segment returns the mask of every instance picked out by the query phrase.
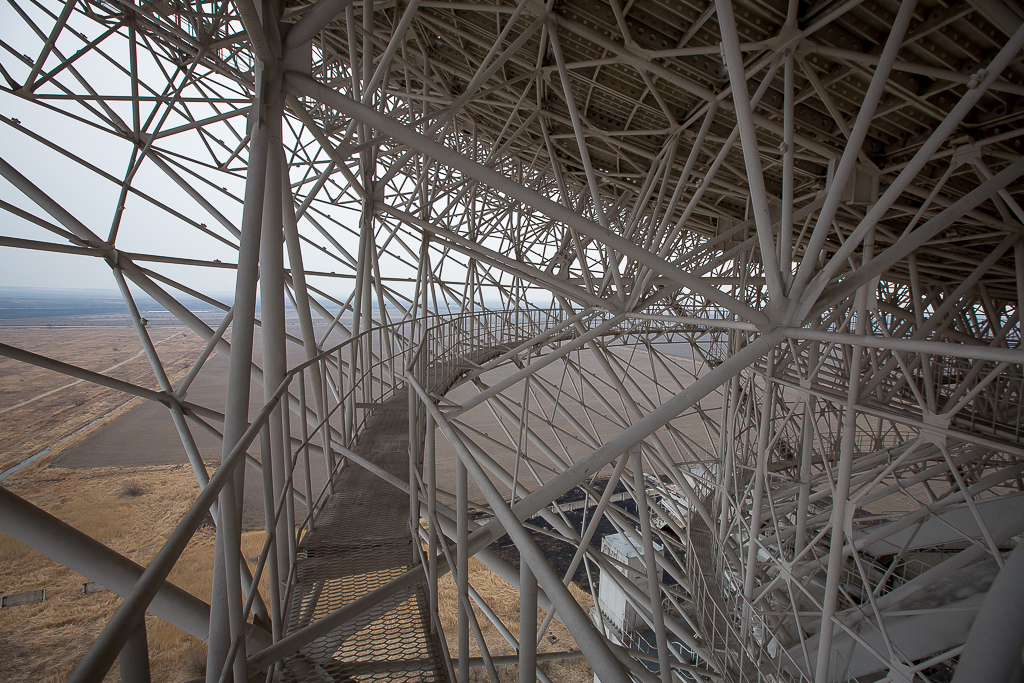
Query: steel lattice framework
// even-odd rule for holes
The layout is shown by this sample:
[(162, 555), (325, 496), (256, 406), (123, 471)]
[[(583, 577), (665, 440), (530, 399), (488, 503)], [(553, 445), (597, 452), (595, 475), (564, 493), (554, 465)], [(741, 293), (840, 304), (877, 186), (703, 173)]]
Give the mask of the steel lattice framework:
[[(3, 100), (34, 102), (39, 121), (1, 116), (5, 139), (47, 148), (65, 163), (52, 177), (29, 177), (13, 146), (0, 151), (7, 224), (32, 224), (40, 239), (0, 236), (5, 260), (31, 249), (105, 261), (122, 293), (161, 386), (148, 389), (2, 344), (1, 354), (162, 403), (170, 412), (203, 491), (146, 570), (1, 488), (0, 529), (127, 597), (71, 678), (99, 681), (119, 654), (125, 679), (148, 676), (142, 615), (150, 611), (208, 642), (207, 680), (458, 679), (481, 667), (497, 681), (477, 615), (500, 621), (468, 581), (468, 559), (475, 556), (519, 588), (523, 616), (543, 607), (568, 630), (600, 681), (925, 681), (944, 662), (963, 680), (1006, 681), (1021, 664), (1024, 558), (1013, 550), (1024, 528), (1024, 390), (1021, 307), (1024, 300), (1023, 11), (1000, 0), (549, 0), (266, 0), (7, 0), (0, 57)], [(177, 387), (169, 381), (132, 297), (142, 291), (208, 341), (206, 352)], [(215, 586), (208, 605), (164, 581), (209, 509), (217, 520)], [(239, 553), (246, 450), (262, 475), (267, 544), (254, 565)], [(598, 607), (585, 614), (566, 587), (579, 565), (617, 585), (639, 620), (626, 625)], [(199, 406), (186, 393), (214, 349), (231, 360), (225, 405)], [(498, 626), (517, 652), (521, 681), (546, 680), (536, 647), (546, 626), (524, 618), (518, 634)], [(456, 650), (450, 653), (437, 617), (438, 581), (452, 572), (460, 606)], [(78, 217), (69, 186), (86, 177), (118, 188), (116, 204)], [(603, 521), (640, 549), (641, 570), (629, 572), (591, 541)], [(235, 298), (222, 302), (189, 279), (201, 269), (233, 269)], [(556, 573), (535, 541), (540, 533), (577, 549), (568, 574)], [(210, 476), (192, 431), (213, 426), (223, 440), (221, 466)], [(210, 326), (180, 301), (196, 296), (224, 313)], [(506, 533), (521, 554), (518, 571), (489, 548)], [(395, 635), (380, 624), (403, 628), (409, 652), (378, 653)], [(264, 409), (249, 414), (250, 380), (263, 387)], [(46, 128), (61, 117), (80, 134), (68, 139)], [(248, 590), (266, 573), (269, 594)]]

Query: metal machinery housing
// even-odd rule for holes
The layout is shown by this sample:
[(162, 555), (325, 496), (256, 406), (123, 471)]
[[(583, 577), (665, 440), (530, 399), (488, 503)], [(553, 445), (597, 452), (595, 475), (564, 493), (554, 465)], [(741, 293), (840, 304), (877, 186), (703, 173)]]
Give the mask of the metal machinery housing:
[[(152, 612), (208, 642), (207, 681), (470, 680), (516, 662), (521, 681), (546, 680), (544, 660), (584, 656), (600, 681), (841, 681), (1010, 680), (1021, 668), (1024, 556), (1014, 549), (1024, 529), (1021, 308), (1024, 297), (1024, 68), (1021, 6), (994, 0), (268, 0), (7, 0), (0, 57), (2, 98), (31, 102), (39, 120), (0, 117), (4, 129), (5, 221), (31, 222), (38, 238), (0, 236), (5, 260), (31, 250), (103, 261), (119, 288), (161, 385), (141, 387), (4, 344), (1, 354), (160, 403), (170, 412), (203, 491), (145, 570), (2, 488), (0, 529), (126, 597), (71, 679), (100, 680), (119, 655), (125, 680), (148, 676), (143, 614)], [(143, 291), (207, 341), (207, 350), (177, 387), (168, 380), (132, 297)], [(164, 579), (210, 509), (216, 513), (215, 586), (208, 602), (187, 595)], [(474, 556), (518, 588), (523, 616), (547, 609), (545, 622), (508, 630), (467, 577)], [(566, 585), (578, 567), (615, 583), (632, 616), (628, 624), (580, 606)], [(190, 403), (187, 390), (214, 349), (230, 358), (224, 405)], [(59, 181), (86, 177), (119, 188), (119, 202), (83, 218)], [(242, 496), (261, 496), (268, 539), (256, 563), (239, 553)], [(449, 571), (457, 584), (458, 633), (440, 634), (437, 585)], [(52, 177), (31, 177), (18, 151), (31, 142), (63, 159)], [(201, 269), (231, 269), (236, 285), (230, 301), (203, 290)], [(552, 618), (565, 625), (579, 649), (556, 652), (537, 646)], [(492, 657), (480, 635), (480, 619), (492, 620), (517, 654)], [(572, 549), (570, 570), (556, 572), (537, 540), (543, 537)], [(197, 428), (222, 436), (222, 452), (201, 454), (192, 436)], [(60, 117), (89, 134), (68, 142), (45, 127)], [(210, 325), (180, 302), (198, 297), (220, 313)], [(259, 467), (264, 491), (243, 493), (244, 468)], [(492, 548), (506, 534), (518, 552), (519, 569)], [(621, 552), (599, 541), (598, 524), (610, 524)], [(131, 207), (145, 205), (152, 224), (134, 226)], [(251, 382), (262, 390), (260, 411), (248, 411)], [(266, 595), (248, 589), (265, 574)]]

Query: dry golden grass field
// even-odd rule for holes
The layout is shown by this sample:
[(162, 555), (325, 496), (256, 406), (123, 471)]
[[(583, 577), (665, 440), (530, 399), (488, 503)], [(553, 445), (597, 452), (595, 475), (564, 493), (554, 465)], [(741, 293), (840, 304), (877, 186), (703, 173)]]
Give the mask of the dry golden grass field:
[[(0, 472), (5, 470), (108, 414), (117, 411), (86, 430), (99, 428), (140, 401), (127, 402), (130, 397), (118, 391), (98, 386), (55, 372), (0, 356), (0, 455)], [(92, 327), (88, 328), (0, 328), (0, 342), (149, 388), (157, 387), (157, 382), (134, 329), (127, 327)], [(184, 327), (153, 327), (149, 333), (168, 374), (173, 380), (184, 375), (206, 344), (198, 335)]]
[[(519, 592), (475, 559), (471, 558), (469, 566), (470, 583), (513, 634), (517, 636), (519, 627)], [(458, 649), (456, 585), (451, 574), (446, 574), (439, 582), (439, 616), (449, 649), (454, 655)], [(541, 662), (540, 667), (554, 683), (585, 683), (593, 680), (593, 671), (584, 658)], [(579, 648), (562, 622), (553, 619), (538, 647), (538, 652), (560, 652)], [(479, 608), (474, 603), (474, 612), (489, 651), (493, 657), (517, 654)], [(518, 665), (513, 664), (495, 667), (500, 683), (513, 683), (518, 681)], [(585, 611), (593, 606), (593, 598), (574, 583), (569, 584), (570, 592)], [(489, 680), (485, 668), (471, 669), (471, 683), (484, 683)], [(482, 654), (471, 632), (470, 637), (470, 656), (479, 658)], [(538, 609), (537, 627), (541, 625), (546, 611)]]
[[(49, 446), (50, 452), (2, 482), (8, 489), (145, 566), (200, 490), (190, 469), (181, 465), (137, 468), (65, 469), (49, 466), (56, 456), (141, 403), (142, 399), (130, 400), (123, 393), (10, 359), (0, 357), (0, 472)], [(121, 601), (109, 591), (82, 595), (81, 584), (93, 577), (82, 577), (0, 533), (0, 594), (9, 594), (46, 588), (46, 602), (0, 609), (0, 680), (64, 680)], [(147, 387), (156, 387), (156, 380), (134, 329), (125, 327), (0, 329), (0, 342)], [(147, 618), (154, 681), (186, 681), (203, 671), (205, 645), (151, 615)], [(209, 600), (213, 544), (213, 529), (200, 529), (170, 579), (203, 600)], [(172, 382), (184, 375), (205, 344), (199, 336), (183, 327), (158, 327), (149, 331)], [(261, 533), (249, 533), (244, 540), (247, 552), (258, 553), (262, 543)], [(106, 680), (119, 681), (116, 666)]]
[[(49, 467), (39, 461), (3, 483), (9, 490), (41, 507), (142, 565), (147, 565), (200, 490), (188, 466), (73, 470)], [(82, 595), (82, 583), (91, 579), (77, 574), (0, 533), (0, 589), (6, 594), (46, 588), (46, 600), (41, 603), (0, 609), (0, 681), (64, 681), (122, 600), (110, 591)], [(205, 645), (162, 620), (148, 616), (147, 625), (154, 682), (187, 681), (201, 675), (205, 664)], [(197, 532), (170, 576), (171, 582), (208, 602), (212, 580), (213, 529), (205, 526)], [(249, 558), (258, 554), (263, 543), (263, 532), (250, 532), (243, 537), (243, 551)], [(116, 667), (105, 680), (120, 681)]]

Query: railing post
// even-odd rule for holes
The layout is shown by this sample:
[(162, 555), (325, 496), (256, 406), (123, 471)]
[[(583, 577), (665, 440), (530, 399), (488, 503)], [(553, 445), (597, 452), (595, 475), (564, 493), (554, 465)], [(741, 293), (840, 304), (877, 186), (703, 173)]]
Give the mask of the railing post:
[[(241, 229), (242, 233), (236, 280), (222, 453), (223, 464), (246, 430), (248, 418), (256, 295), (269, 144), (269, 125), (261, 115), (251, 118), (252, 132)], [(219, 517), (215, 545), (213, 586), (211, 593), (211, 625), (207, 662), (207, 678), (218, 678), (233, 636), (244, 635), (245, 626), (241, 618), (242, 594), (239, 568), (241, 561), (239, 543), (244, 484), (244, 467), (236, 469), (230, 482), (222, 488), (218, 504)], [(246, 679), (244, 643), (242, 665), (234, 667), (235, 678)], [(262, 82), (262, 72), (259, 83), (269, 90), (270, 86)]]
[(520, 558), (520, 593), (519, 666), (519, 683), (535, 683), (537, 667), (537, 616), (538, 586), (536, 578), (525, 559)]
[[(319, 384), (323, 414), (318, 417), (324, 422), (321, 428), (321, 439), (325, 463), (328, 469), (329, 475), (334, 472), (336, 465), (334, 454), (331, 444), (331, 431), (329, 417), (331, 413), (329, 398), (330, 394), (330, 371), (329, 355), (322, 359), (322, 380)], [(336, 386), (339, 398), (342, 394), (342, 386), (341, 355), (339, 350), (338, 357), (339, 370)], [(314, 365), (311, 369), (311, 376), (315, 373), (319, 376), (320, 368)], [(333, 482), (328, 481), (329, 488), (333, 492)], [(313, 390), (317, 390), (317, 385), (314, 381)]]
[[(435, 428), (433, 416), (427, 411), (425, 418), (424, 462), (425, 478), (427, 490), (427, 516), (430, 521), (428, 532), (428, 577), (430, 612), (437, 615), (438, 603), (438, 592), (437, 588), (438, 572), (437, 561), (438, 539), (438, 530), (433, 522), (436, 518), (436, 473), (435, 450)], [(432, 621), (432, 629), (436, 628)]]
[[(338, 381), (337, 385), (338, 401), (343, 404), (343, 423), (342, 427), (343, 439), (343, 444), (349, 448), (352, 444), (354, 424), (354, 392), (351, 382), (345, 382), (345, 375), (342, 362), (342, 346), (337, 349), (338, 369)], [(332, 460), (331, 467), (331, 473), (335, 470), (336, 465)], [(352, 369), (350, 366), (349, 372), (351, 376)]]
[[(272, 477), (272, 473), (267, 471), (270, 465), (272, 444), (273, 439), (269, 424), (265, 424), (260, 433), (260, 437), (263, 469), (262, 475), (265, 525), (267, 535), (277, 533), (278, 526), (274, 519), (275, 503), (277, 499), (277, 491)], [(281, 608), (279, 574), (279, 559), (278, 555), (279, 539), (275, 537), (268, 550), (267, 569), (270, 599), (272, 634), (276, 642), (281, 636)], [(253, 588), (259, 590), (255, 584)], [(272, 413), (270, 420), (274, 418)]]
[[(307, 533), (313, 531), (315, 522), (313, 512), (314, 499), (312, 493), (312, 487), (311, 474), (309, 466), (309, 430), (306, 418), (306, 391), (305, 376), (306, 368), (298, 372), (298, 379), (300, 403), (300, 413), (302, 417), (300, 421), (300, 433), (303, 445), (302, 452), (302, 461), (304, 472), (306, 504), (305, 503), (306, 513)], [(326, 417), (326, 406), (324, 406), (324, 417)]]
[(461, 459), (456, 459), (457, 555), (457, 571), (456, 576), (458, 609), (458, 683), (469, 683), (469, 623), (467, 611), (473, 608), (468, 600), (468, 552), (469, 548), (468, 513), (468, 471)]
[[(418, 545), (420, 518), (419, 489), (417, 484), (423, 453), (421, 439), (419, 398), (407, 383), (406, 389), (408, 408), (408, 452), (409, 518), (410, 532), (413, 544), (411, 561), (413, 565), (419, 564), (421, 551)], [(422, 366), (426, 363), (416, 352), (417, 344), (415, 344), (417, 327), (421, 338), (426, 334), (425, 324), (417, 325), (415, 319), (411, 324), (409, 349), (401, 356), (407, 359), (405, 370), (406, 376), (417, 376), (422, 384)]]
[[(295, 534), (296, 523), (295, 512), (295, 498), (294, 494), (295, 488), (294, 478), (295, 462), (297, 458), (293, 457), (291, 445), (291, 413), (287, 405), (281, 410), (282, 424), (282, 433), (284, 461), (284, 479), (285, 485), (284, 494), (286, 498), (284, 513), (285, 520), (282, 531), (286, 534), (288, 557), (286, 568), (293, 566), (296, 558), (297, 546), (297, 540)], [(287, 581), (287, 573), (283, 578)], [(302, 414), (302, 421), (306, 416)]]

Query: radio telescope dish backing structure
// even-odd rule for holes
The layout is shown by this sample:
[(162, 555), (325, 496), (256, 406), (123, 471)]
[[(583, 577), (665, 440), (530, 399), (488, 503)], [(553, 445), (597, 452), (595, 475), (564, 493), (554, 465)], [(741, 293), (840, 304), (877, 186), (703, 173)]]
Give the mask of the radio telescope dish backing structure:
[[(121, 292), (158, 384), (138, 385), (5, 344), (0, 354), (164, 405), (203, 490), (145, 570), (3, 488), (0, 529), (126, 598), (70, 679), (101, 680), (118, 656), (125, 681), (149, 677), (143, 614), (151, 612), (208, 643), (206, 681), (494, 680), (514, 663), (521, 681), (548, 680), (545, 661), (582, 656), (600, 681), (870, 681), (1005, 680), (1020, 667), (1024, 514), (1021, 304), (1024, 299), (1024, 75), (1021, 7), (999, 1), (411, 0), (227, 1), (11, 0), (1, 12), (3, 258), (50, 264), (90, 262)], [(145, 295), (206, 341), (206, 350), (183, 379), (169, 380), (135, 300)], [(217, 523), (214, 592), (200, 600), (164, 581), (209, 510)], [(474, 557), (519, 590), (521, 615), (547, 614), (510, 631), (468, 579)], [(567, 586), (578, 570), (617, 589), (630, 620), (600, 602), (587, 612)], [(202, 405), (188, 395), (212, 351), (229, 360), (222, 402)], [(243, 510), (258, 501), (267, 540), (255, 562), (240, 552)], [(454, 576), (458, 632), (441, 633), (438, 585)], [(573, 649), (548, 648), (543, 634), (556, 619), (574, 638)], [(491, 655), (481, 627), (495, 628), (514, 656)], [(568, 548), (571, 561), (557, 570), (543, 548)], [(200, 452), (196, 430), (219, 436), (216, 452)], [(519, 566), (493, 545), (507, 535)], [(259, 473), (260, 489), (245, 489), (245, 469)]]

